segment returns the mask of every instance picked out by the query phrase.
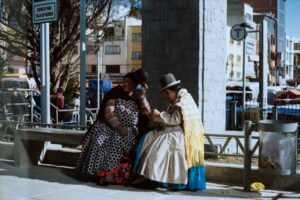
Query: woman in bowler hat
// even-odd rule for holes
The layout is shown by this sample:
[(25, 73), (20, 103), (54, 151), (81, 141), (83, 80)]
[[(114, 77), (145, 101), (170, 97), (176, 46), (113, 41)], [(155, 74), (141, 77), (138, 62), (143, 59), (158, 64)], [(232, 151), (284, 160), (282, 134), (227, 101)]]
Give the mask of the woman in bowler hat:
[(191, 95), (187, 90), (181, 87), (181, 81), (176, 79), (172, 73), (168, 73), (160, 78), (161, 91), (164, 95), (170, 104), (167, 110), (161, 112), (156, 109), (152, 111), (151, 116), (154, 122), (158, 123), (160, 127), (148, 133), (142, 137), (137, 148), (137, 154), (134, 166), (134, 172), (153, 181), (163, 188), (173, 190), (205, 190), (206, 184), (204, 162), (204, 134), (199, 111), (196, 104)]

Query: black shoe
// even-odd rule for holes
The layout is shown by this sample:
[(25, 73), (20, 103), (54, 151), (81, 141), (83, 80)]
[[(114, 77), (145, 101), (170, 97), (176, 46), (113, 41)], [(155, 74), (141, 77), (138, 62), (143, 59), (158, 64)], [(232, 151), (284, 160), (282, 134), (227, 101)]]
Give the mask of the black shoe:
[(105, 179), (105, 177), (102, 177), (98, 179), (97, 184), (97, 185), (101, 186), (105, 186), (109, 185), (109, 181), (108, 183)]

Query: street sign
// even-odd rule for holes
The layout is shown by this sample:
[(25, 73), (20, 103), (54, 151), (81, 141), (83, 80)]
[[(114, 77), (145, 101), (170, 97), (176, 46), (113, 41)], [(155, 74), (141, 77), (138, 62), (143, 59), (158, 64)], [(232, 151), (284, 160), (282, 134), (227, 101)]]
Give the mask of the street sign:
[(32, 0), (32, 9), (33, 23), (44, 23), (54, 21), (58, 20), (57, 19), (57, 0)]
[(245, 27), (243, 27), (238, 24), (234, 25), (231, 29), (230, 34), (232, 39), (238, 41), (244, 40), (245, 39), (247, 34), (246, 31)]

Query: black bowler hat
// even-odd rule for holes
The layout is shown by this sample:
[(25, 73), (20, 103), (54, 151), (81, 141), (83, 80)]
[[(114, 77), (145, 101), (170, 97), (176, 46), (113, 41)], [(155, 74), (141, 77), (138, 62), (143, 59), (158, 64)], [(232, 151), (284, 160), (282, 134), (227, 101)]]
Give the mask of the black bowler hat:
[(176, 80), (175, 76), (171, 73), (169, 73), (164, 75), (160, 78), (159, 82), (160, 80), (161, 87), (161, 91), (163, 91), (173, 86), (177, 85), (181, 82), (180, 80)]
[(135, 80), (135, 82), (140, 83), (144, 83), (148, 80), (149, 76), (149, 75), (145, 70), (139, 69), (137, 70), (132, 72), (133, 76)]

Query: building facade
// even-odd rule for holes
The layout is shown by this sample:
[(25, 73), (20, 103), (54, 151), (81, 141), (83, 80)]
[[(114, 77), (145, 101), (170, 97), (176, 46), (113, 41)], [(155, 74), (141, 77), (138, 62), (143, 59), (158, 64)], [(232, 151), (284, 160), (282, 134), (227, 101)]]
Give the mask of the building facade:
[(245, 69), (246, 77), (250, 80), (255, 80), (257, 74), (255, 69), (256, 65), (255, 62), (258, 62), (259, 60), (257, 48), (257, 34), (253, 33), (248, 33), (244, 43), (244, 41), (235, 41), (231, 38), (230, 33), (231, 27), (237, 24), (247, 23), (251, 27), (251, 31), (256, 29), (256, 25), (253, 21), (253, 11), (252, 7), (248, 4), (233, 0), (229, 0), (227, 6), (227, 53), (226, 72), (228, 81), (242, 81), (243, 65), (244, 60), (243, 53), (243, 48), (245, 43), (246, 47), (245, 52), (246, 56), (245, 65)]
[(130, 18), (126, 20), (126, 36), (125, 36), (127, 40), (127, 64), (130, 68), (135, 70), (141, 68), (142, 64), (142, 32), (141, 21), (137, 19), (133, 18)]
[(294, 79), (299, 80), (300, 78), (300, 39), (298, 39), (294, 38), (294, 49), (293, 53), (294, 57)]
[(117, 22), (105, 32), (105, 35), (103, 39), (101, 55), (101, 59), (99, 59), (99, 64), (101, 68), (101, 79), (107, 79), (111, 80), (114, 82), (120, 82), (125, 74), (141, 67), (142, 53), (141, 46), (142, 42), (141, 31), (141, 20), (133, 18), (127, 18), (124, 20)]
[(286, 35), (286, 41), (285, 43), (286, 47), (285, 52), (286, 52), (284, 58), (284, 63), (285, 67), (283, 76), (282, 78), (286, 79), (284, 80), (289, 80), (294, 78), (294, 41), (292, 36), (290, 36)]
[[(285, 34), (286, 36), (285, 29), (285, 0), (240, 0), (246, 3), (248, 3), (253, 7), (253, 11), (257, 13), (270, 13), (274, 16), (275, 20), (274, 19), (275, 25), (275, 36), (274, 40), (275, 46), (275, 59), (274, 57), (275, 63), (274, 62), (275, 68), (275, 77), (273, 77), (273, 73), (271, 71), (271, 78), (270, 76), (271, 81), (270, 85), (274, 85), (279, 83), (279, 77), (282, 77), (284, 73), (285, 68), (284, 59), (286, 47), (285, 42)], [(273, 70), (272, 66), (270, 66), (271, 70)], [(270, 64), (273, 65), (273, 63)]]
[[(105, 30), (101, 44), (96, 44), (92, 42), (87, 41), (86, 51), (87, 55), (86, 60), (86, 72), (87, 80), (97, 79), (97, 71), (101, 79), (106, 80), (110, 80), (114, 83), (119, 83), (122, 79), (125, 74), (134, 70), (141, 68), (142, 62), (142, 52), (141, 47), (142, 43), (141, 36), (141, 25), (142, 23), (140, 19), (132, 18), (126, 18), (123, 20), (116, 21)], [(79, 43), (74, 47), (74, 55), (72, 61), (77, 67), (79, 69), (80, 54)], [(79, 70), (78, 73), (79, 76)]]

